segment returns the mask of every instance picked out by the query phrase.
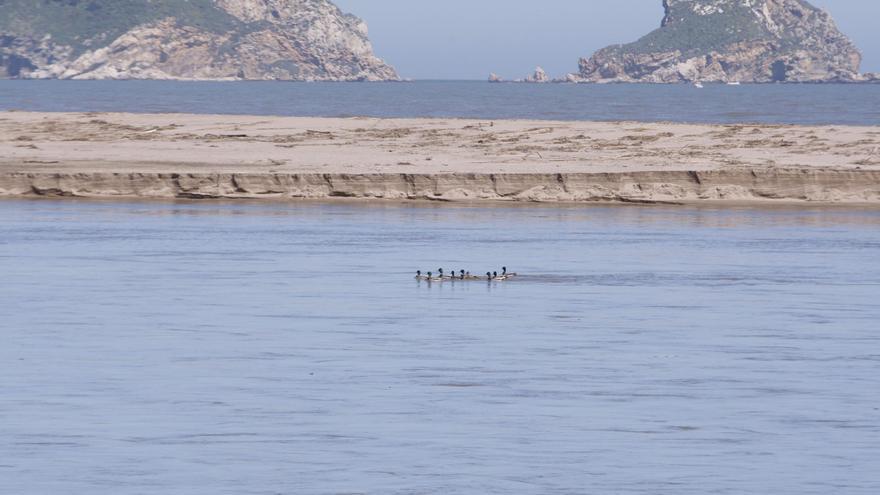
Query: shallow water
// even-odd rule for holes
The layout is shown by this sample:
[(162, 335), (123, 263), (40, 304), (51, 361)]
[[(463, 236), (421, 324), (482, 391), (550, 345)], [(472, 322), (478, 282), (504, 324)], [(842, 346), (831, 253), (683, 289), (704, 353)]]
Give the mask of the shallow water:
[[(0, 322), (0, 493), (374, 494), (607, 493), (664, 494), (880, 494), (880, 263), (880, 211), (615, 207), (467, 207), (399, 205), (1, 201), (0, 206), (0, 296), (4, 313)], [(428, 284), (413, 280), (414, 269), (495, 270), (505, 263), (522, 275), (516, 281)]]
[(382, 117), (453, 117), (487, 119), (602, 120), (662, 121), (708, 123), (760, 123), (852, 125), (880, 125), (880, 84), (743, 85), (737, 86), (710, 84), (701, 90), (688, 85), (647, 85), (493, 84), (469, 81), (424, 81), (408, 83), (181, 82), (163, 81), (38, 81), (0, 80), (0, 110), (63, 111), (166, 112), (336, 117), (359, 116)]

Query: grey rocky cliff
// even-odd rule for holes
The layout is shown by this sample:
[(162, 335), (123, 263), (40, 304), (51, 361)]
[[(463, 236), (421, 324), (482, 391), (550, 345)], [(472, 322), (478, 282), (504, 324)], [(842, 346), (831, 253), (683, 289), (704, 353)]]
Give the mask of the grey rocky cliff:
[[(220, 79), (332, 81), (362, 80), (371, 81), (399, 80), (396, 71), (374, 55), (364, 21), (341, 11), (329, 0), (189, 0), (185, 3), (174, 0), (91, 0), (91, 6), (81, 7), (77, 0), (42, 9), (28, 6), (26, 0), (8, 0), (13, 17), (0, 24), (0, 77), (80, 79)], [(69, 28), (55, 19), (71, 16), (71, 25), (82, 30), (71, 33)], [(90, 19), (92, 6), (107, 10), (103, 18)], [(114, 22), (116, 13), (122, 21)]]
[(661, 27), (634, 43), (610, 46), (597, 52), (589, 59), (580, 59), (579, 79), (584, 82), (630, 82), (671, 83), (695, 81), (714, 82), (852, 82), (868, 80), (859, 73), (861, 54), (849, 39), (839, 31), (830, 15), (803, 0), (664, 0), (665, 14)]

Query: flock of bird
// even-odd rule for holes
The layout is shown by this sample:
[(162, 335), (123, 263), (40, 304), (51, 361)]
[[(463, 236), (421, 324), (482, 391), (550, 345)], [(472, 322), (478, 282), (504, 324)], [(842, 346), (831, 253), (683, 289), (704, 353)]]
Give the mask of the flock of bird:
[(505, 281), (517, 276), (517, 273), (511, 273), (507, 271), (507, 267), (502, 267), (502, 272), (487, 272), (485, 276), (472, 275), (469, 271), (461, 270), (457, 273), (454, 269), (450, 274), (446, 274), (442, 268), (437, 270), (438, 275), (434, 276), (434, 272), (428, 272), (424, 275), (421, 270), (416, 272), (415, 280), (432, 282), (480, 280), (495, 281)]

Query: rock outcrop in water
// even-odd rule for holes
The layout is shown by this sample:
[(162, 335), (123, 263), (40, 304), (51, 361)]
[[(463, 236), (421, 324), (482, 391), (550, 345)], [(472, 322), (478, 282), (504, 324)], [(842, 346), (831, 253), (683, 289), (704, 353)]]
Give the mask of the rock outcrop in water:
[(14, 78), (109, 79), (240, 79), (263, 80), (398, 80), (396, 71), (373, 54), (365, 23), (356, 17), (344, 13), (328, 0), (42, 0), (0, 0), (0, 77)]
[(534, 73), (530, 75), (525, 78), (524, 82), (535, 83), (546, 83), (551, 81), (550, 77), (548, 76), (546, 72), (543, 68), (539, 66), (535, 69)]
[(830, 15), (803, 0), (664, 0), (665, 14), (661, 27), (633, 43), (607, 47), (597, 52), (589, 59), (580, 59), (579, 79), (584, 82), (630, 82), (671, 83), (697, 81), (714, 82), (854, 82), (866, 80), (859, 72), (861, 54), (849, 39), (839, 31)]

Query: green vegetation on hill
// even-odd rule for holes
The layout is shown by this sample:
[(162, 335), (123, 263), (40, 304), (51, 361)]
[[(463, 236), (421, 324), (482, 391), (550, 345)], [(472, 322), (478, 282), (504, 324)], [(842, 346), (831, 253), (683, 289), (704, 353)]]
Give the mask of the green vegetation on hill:
[(591, 58), (580, 60), (580, 78), (587, 82), (629, 82), (674, 83), (689, 81), (729, 82), (734, 81), (764, 83), (788, 81), (793, 82), (854, 82), (866, 80), (859, 72), (861, 55), (851, 41), (839, 31), (830, 15), (803, 0), (664, 0), (665, 16), (661, 27), (632, 43), (607, 47), (596, 52)]
[(735, 8), (728, 8), (723, 14), (699, 15), (689, 8), (674, 8), (670, 13), (671, 20), (667, 25), (650, 33), (633, 43), (611, 47), (614, 52), (643, 54), (647, 53), (683, 51), (683, 55), (689, 57), (706, 54), (712, 51), (720, 50), (733, 43), (768, 38), (769, 33), (748, 8), (738, 4)]
[(40, 39), (48, 33), (56, 43), (72, 46), (76, 52), (81, 52), (91, 43), (93, 49), (109, 43), (133, 27), (169, 17), (175, 17), (185, 24), (216, 32), (224, 32), (234, 28), (239, 21), (214, 5), (213, 0), (0, 0), (0, 33), (31, 37)]
[(730, 44), (745, 41), (764, 38), (768, 33), (753, 14), (745, 9), (738, 9), (723, 14), (723, 22), (719, 22), (719, 15), (700, 16), (689, 12), (690, 18), (683, 21), (672, 22), (666, 28), (657, 30), (645, 36), (633, 44), (633, 49), (641, 53), (661, 51), (670, 51), (683, 47), (688, 47), (691, 55), (718, 50)]

